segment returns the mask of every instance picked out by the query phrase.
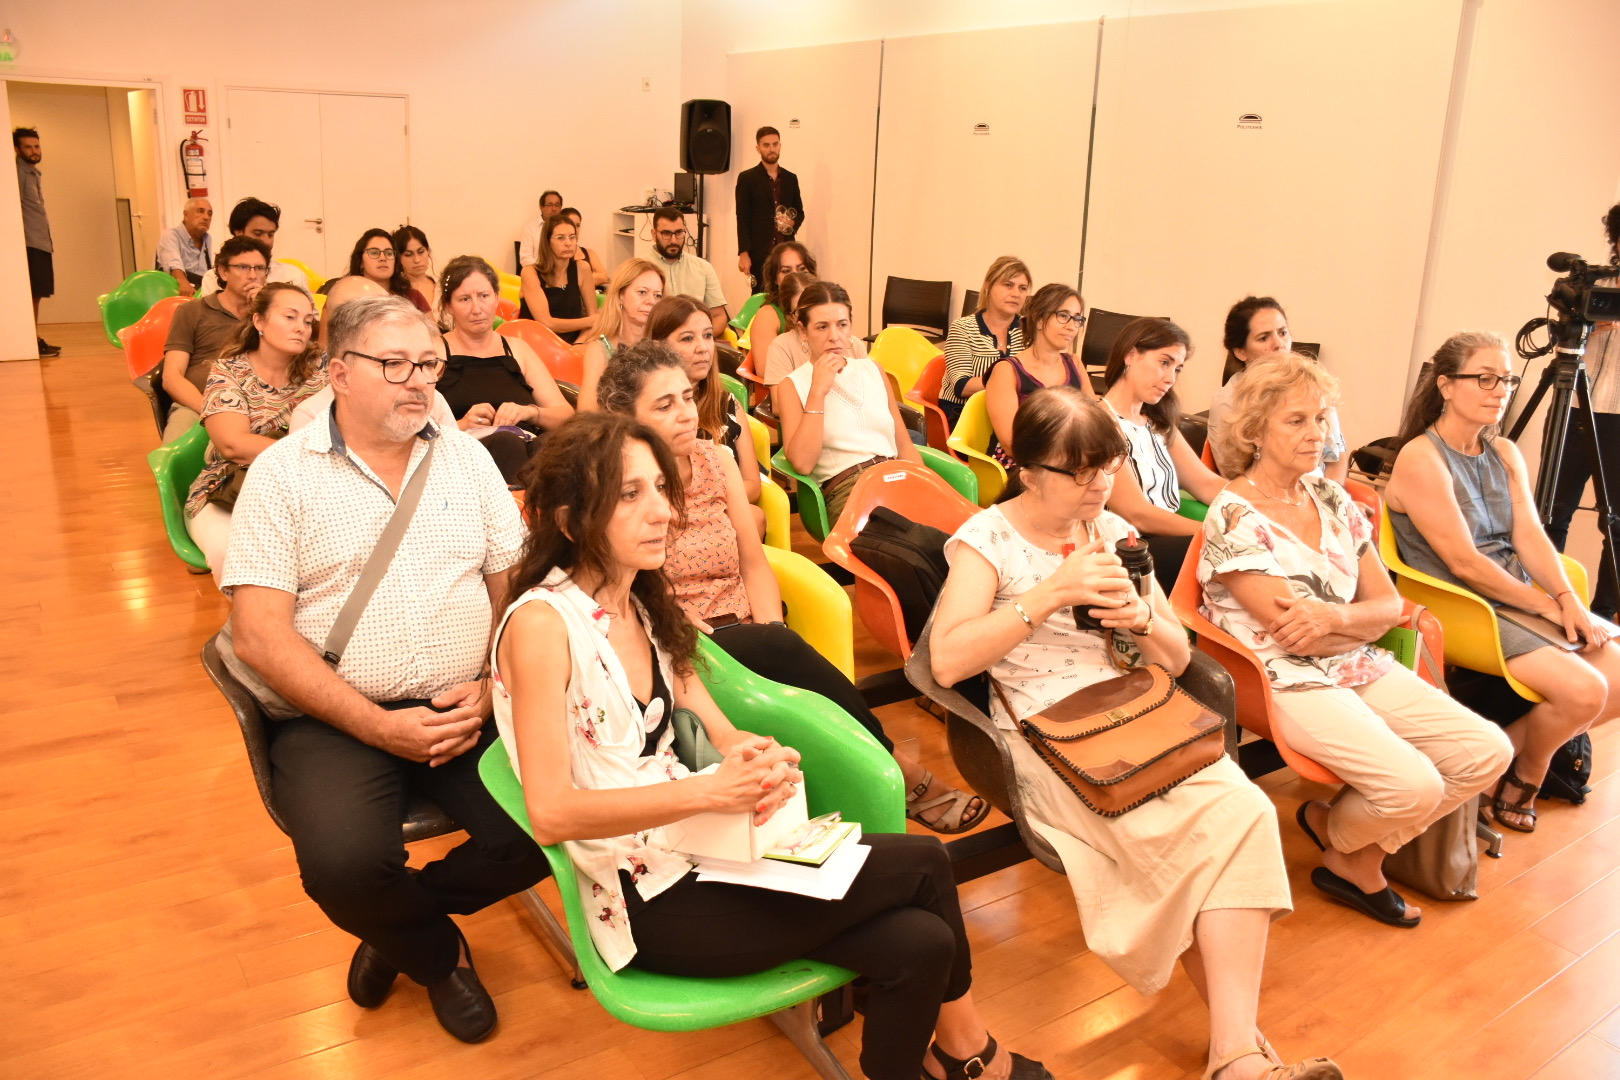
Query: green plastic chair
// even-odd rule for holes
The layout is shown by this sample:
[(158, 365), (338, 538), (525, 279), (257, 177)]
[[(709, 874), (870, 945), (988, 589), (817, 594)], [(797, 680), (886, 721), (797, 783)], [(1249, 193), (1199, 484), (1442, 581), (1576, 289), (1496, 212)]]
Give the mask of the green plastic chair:
[(749, 415), (748, 392), (742, 381), (732, 376), (721, 373), (722, 383), (728, 392), (736, 399), (739, 409), (739, 415), (744, 416)]
[(1200, 522), (1204, 521), (1208, 512), (1208, 504), (1201, 502), (1184, 489), (1179, 492), (1180, 502), (1177, 512), (1179, 516)]
[(155, 303), (164, 298), (179, 295), (179, 284), (172, 275), (158, 270), (143, 270), (132, 274), (110, 292), (98, 297), (105, 335), (114, 348), (123, 348), (118, 332), (140, 320)]
[(210, 442), (206, 430), (199, 422), (177, 439), (150, 452), (146, 458), (156, 482), (164, 524), (171, 546), (177, 556), (195, 572), (204, 573), (211, 569), (201, 551), (189, 536), (184, 517), (183, 507), (191, 485), (203, 468), (205, 451)]
[[(795, 470), (788, 460), (784, 450), (780, 450), (771, 458), (772, 468), (797, 482), (797, 505), (801, 524), (818, 544), (824, 542), (834, 523), (829, 521), (824, 497), (818, 481)], [(931, 447), (918, 445), (917, 449), (927, 467), (947, 481), (956, 491), (972, 502), (978, 503), (977, 479), (969, 466), (949, 455)]]
[(740, 335), (747, 332), (754, 316), (764, 303), (766, 299), (766, 293), (758, 293), (750, 296), (736, 315), (730, 321), (731, 327)]
[[(799, 959), (758, 974), (725, 978), (677, 977), (627, 967), (613, 973), (592, 945), (575, 870), (564, 846), (543, 846), (557, 882), (579, 966), (597, 1000), (613, 1017), (638, 1028), (666, 1032), (704, 1030), (769, 1015), (825, 1080), (850, 1080), (822, 1039), (816, 1026), (815, 999), (851, 981), (856, 975), (842, 967)], [(805, 791), (811, 814), (841, 809), (846, 820), (858, 820), (866, 833), (904, 832), (904, 790), (897, 764), (868, 733), (824, 697), (759, 679), (702, 637), (699, 672), (723, 712), (746, 720), (748, 730), (773, 736), (801, 751), (806, 776)], [(532, 836), (522, 790), (502, 741), (497, 739), (479, 760), (480, 777), (497, 802)]]

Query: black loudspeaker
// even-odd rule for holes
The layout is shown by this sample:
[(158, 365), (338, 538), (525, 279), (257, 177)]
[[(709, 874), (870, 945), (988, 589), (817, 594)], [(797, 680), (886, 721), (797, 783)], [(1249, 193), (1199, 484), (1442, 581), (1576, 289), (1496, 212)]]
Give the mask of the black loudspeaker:
[(729, 171), (731, 136), (730, 105), (722, 100), (695, 99), (683, 103), (680, 148), (680, 162), (682, 170), (697, 174), (722, 174)]

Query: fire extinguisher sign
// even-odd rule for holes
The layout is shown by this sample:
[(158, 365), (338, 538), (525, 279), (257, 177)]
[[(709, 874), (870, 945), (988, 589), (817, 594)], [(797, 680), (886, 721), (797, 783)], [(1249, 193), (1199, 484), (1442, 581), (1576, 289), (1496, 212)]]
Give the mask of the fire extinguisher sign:
[(191, 125), (208, 124), (206, 90), (198, 88), (187, 88), (182, 90), (183, 100), (184, 123)]

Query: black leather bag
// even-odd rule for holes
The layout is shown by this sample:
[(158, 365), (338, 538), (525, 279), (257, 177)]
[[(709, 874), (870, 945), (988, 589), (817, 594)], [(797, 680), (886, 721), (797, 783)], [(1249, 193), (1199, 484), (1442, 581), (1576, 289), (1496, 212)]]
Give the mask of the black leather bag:
[(1589, 782), (1592, 771), (1593, 746), (1589, 734), (1581, 733), (1555, 751), (1541, 786), (1542, 795), (1563, 799), (1577, 805), (1583, 804), (1591, 789)]
[(871, 511), (866, 525), (850, 543), (851, 551), (893, 589), (901, 607), (908, 637), (913, 641), (918, 639), (943, 588), (949, 569), (943, 550), (949, 536), (941, 530), (910, 520), (880, 505)]

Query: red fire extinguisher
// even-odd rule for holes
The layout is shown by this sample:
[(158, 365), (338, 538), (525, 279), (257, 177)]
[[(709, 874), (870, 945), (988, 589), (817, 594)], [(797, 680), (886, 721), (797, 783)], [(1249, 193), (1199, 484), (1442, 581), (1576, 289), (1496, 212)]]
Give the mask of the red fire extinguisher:
[(181, 143), (180, 151), (183, 174), (186, 184), (188, 197), (195, 198), (208, 196), (207, 180), (203, 148), (201, 144), (205, 141), (201, 136), (200, 129), (191, 132), (191, 136)]

